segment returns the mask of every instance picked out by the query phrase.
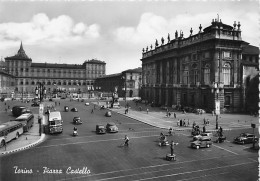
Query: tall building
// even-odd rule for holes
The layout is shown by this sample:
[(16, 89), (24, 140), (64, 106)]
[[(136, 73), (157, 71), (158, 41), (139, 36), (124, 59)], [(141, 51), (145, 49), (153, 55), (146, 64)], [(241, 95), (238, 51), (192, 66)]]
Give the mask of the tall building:
[(30, 93), (35, 93), (36, 85), (40, 83), (40, 84), (44, 85), (48, 95), (54, 92), (64, 91), (69, 92), (86, 92), (90, 89), (93, 88), (94, 82), (97, 77), (102, 76), (106, 74), (106, 62), (94, 59), (86, 61), (82, 64), (68, 64), (36, 63), (32, 62), (32, 59), (27, 56), (25, 52), (21, 42), (20, 48), (15, 56), (7, 57), (5, 59), (6, 72), (15, 77), (15, 92)]
[(95, 89), (105, 93), (110, 93), (110, 95), (115, 91), (115, 87), (117, 88), (118, 96), (121, 97), (140, 97), (141, 84), (142, 78), (142, 69), (140, 66), (139, 68), (126, 70), (120, 73), (108, 75), (101, 77), (96, 79), (95, 84)]
[[(142, 58), (142, 76), (143, 80), (142, 91), (143, 91), (142, 98), (158, 105), (165, 105), (169, 106), (176, 105), (187, 106), (195, 108), (203, 108), (210, 111), (215, 110), (220, 106), (220, 111), (244, 111), (245, 100), (243, 92), (244, 88), (243, 81), (243, 66), (244, 61), (242, 58), (243, 48), (249, 45), (243, 41), (241, 35), (240, 22), (234, 22), (233, 26), (222, 23), (220, 19), (213, 19), (210, 26), (203, 29), (200, 24), (198, 34), (193, 34), (193, 29), (191, 28), (189, 37), (184, 38), (183, 32), (175, 32), (175, 37), (172, 41), (169, 34), (167, 43), (164, 43), (164, 38), (161, 39), (161, 46), (156, 39), (154, 50), (151, 44), (151, 49), (147, 48), (143, 49)], [(252, 64), (259, 65), (258, 61)], [(259, 48), (258, 53), (257, 58), (259, 55)]]

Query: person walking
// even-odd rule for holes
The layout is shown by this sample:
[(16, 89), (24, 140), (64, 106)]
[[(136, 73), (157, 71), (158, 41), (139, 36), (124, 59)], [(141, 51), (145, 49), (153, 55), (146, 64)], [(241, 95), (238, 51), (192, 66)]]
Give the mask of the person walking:
[(203, 129), (203, 133), (205, 133), (206, 132), (206, 128), (204, 124)]
[(127, 135), (125, 135), (124, 141), (125, 139), (124, 146), (129, 146), (129, 139)]
[(149, 113), (149, 109), (147, 107), (147, 115)]
[(176, 113), (174, 111), (174, 117), (176, 120)]
[(91, 114), (94, 113), (94, 109), (92, 109)]

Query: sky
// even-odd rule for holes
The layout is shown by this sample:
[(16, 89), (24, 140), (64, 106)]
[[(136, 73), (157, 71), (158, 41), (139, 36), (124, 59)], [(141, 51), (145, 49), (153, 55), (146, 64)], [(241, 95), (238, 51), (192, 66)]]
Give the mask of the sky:
[(203, 29), (211, 25), (212, 20), (219, 17), (223, 23), (233, 26), (234, 21), (240, 22), (243, 40), (255, 46), (259, 46), (259, 2), (256, 0), (233, 1), (225, 0), (186, 0), (182, 1), (174, 0), (154, 1), (150, 0), (144, 1), (135, 0), (123, 1), (60, 1), (0, 1), (0, 55), (1, 59), (15, 55), (19, 49), (21, 41), (26, 54), (36, 63), (54, 63), (81, 64), (87, 60), (96, 59), (106, 62), (106, 75), (123, 72), (125, 70), (141, 67), (142, 49), (155, 44), (156, 39), (160, 40), (163, 36), (166, 40), (169, 33), (172, 40), (176, 31), (184, 31), (184, 38), (189, 36), (191, 27), (193, 30), (193, 34), (198, 34), (200, 23)]

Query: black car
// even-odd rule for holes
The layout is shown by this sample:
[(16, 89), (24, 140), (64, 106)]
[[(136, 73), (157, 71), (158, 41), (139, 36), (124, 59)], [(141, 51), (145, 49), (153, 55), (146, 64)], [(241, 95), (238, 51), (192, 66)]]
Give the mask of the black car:
[(98, 125), (96, 125), (96, 133), (99, 134), (105, 134), (106, 132), (105, 126), (100, 124)]
[(81, 117), (74, 117), (73, 119), (73, 123), (76, 124), (82, 124), (83, 123), (81, 119), (79, 118)]
[(234, 142), (236, 143), (243, 144), (256, 142), (258, 139), (254, 134), (248, 133), (241, 133), (238, 137), (234, 138)]
[(41, 104), (38, 102), (34, 102), (30, 105), (33, 107), (37, 107)]
[(71, 111), (74, 112), (78, 112), (77, 108), (72, 108)]

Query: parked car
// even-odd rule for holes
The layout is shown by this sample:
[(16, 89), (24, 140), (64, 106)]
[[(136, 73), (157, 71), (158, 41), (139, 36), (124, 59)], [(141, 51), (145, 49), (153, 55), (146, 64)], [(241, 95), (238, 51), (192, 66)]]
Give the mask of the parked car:
[(252, 143), (258, 140), (258, 139), (254, 134), (248, 133), (241, 133), (239, 136), (234, 138), (234, 142), (237, 143), (241, 144)]
[(69, 107), (68, 106), (64, 106), (64, 111), (67, 112), (69, 111)]
[(111, 123), (107, 123), (106, 128), (107, 132), (112, 133), (117, 133), (118, 132), (118, 128), (114, 122), (109, 122)]
[(99, 134), (105, 134), (106, 132), (105, 126), (100, 124), (98, 125), (96, 125), (96, 133)]
[(207, 138), (211, 139), (213, 135), (212, 134), (211, 132), (205, 132), (203, 133), (203, 132), (198, 135), (193, 136), (193, 140), (196, 141), (194, 140), (199, 140), (201, 138)]
[(204, 137), (200, 138), (198, 140), (194, 141), (191, 143), (191, 147), (194, 148), (198, 149), (202, 147), (206, 147), (209, 148), (212, 143), (211, 139), (207, 137)]
[(84, 104), (87, 106), (91, 105), (87, 102)]
[(111, 111), (107, 111), (105, 114), (106, 117), (111, 117), (112, 113), (111, 115)]
[(79, 118), (81, 117), (74, 117), (73, 119), (73, 123), (76, 124), (82, 124), (83, 123), (81, 119)]
[(71, 111), (74, 112), (78, 112), (77, 108), (72, 108)]
[(38, 102), (34, 102), (30, 105), (33, 107), (37, 107), (41, 104)]

